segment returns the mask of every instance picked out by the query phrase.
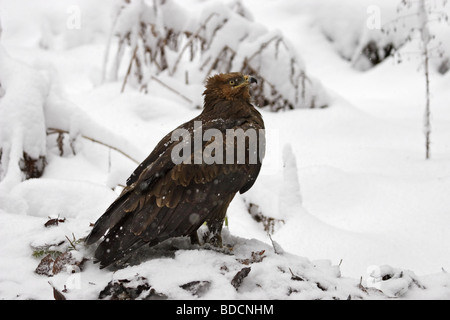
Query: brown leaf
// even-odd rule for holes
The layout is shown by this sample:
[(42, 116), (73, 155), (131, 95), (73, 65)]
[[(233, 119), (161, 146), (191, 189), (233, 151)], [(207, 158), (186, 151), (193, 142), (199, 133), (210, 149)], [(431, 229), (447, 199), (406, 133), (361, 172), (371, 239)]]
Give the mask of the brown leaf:
[[(140, 276), (133, 280), (134, 285), (130, 285), (131, 281), (128, 279), (123, 279), (110, 281), (107, 285), (99, 294), (99, 299), (120, 300), (134, 300), (138, 299), (153, 300), (162, 300), (167, 299), (166, 295), (158, 292), (153, 288), (151, 286), (146, 278)], [(136, 286), (136, 282), (141, 284)]]
[(238, 259), (239, 262), (245, 265), (249, 265), (249, 264), (261, 262), (265, 257), (264, 255), (265, 251), (266, 250), (260, 250), (262, 251), (253, 252), (251, 253), (251, 257), (246, 259)]
[(58, 290), (53, 286), (51, 282), (47, 282), (52, 286), (53, 290), (53, 295), (55, 300), (66, 300), (65, 296)]
[(75, 262), (75, 260), (70, 252), (64, 252), (64, 253), (60, 255), (55, 259), (52, 270), (53, 275), (55, 275), (62, 271), (66, 265), (73, 265)]
[(54, 261), (50, 254), (48, 254), (41, 260), (39, 264), (35, 270), (36, 273), (40, 275), (52, 276), (53, 275), (52, 272)]
[(251, 270), (251, 267), (245, 267), (239, 271), (233, 278), (231, 282), (231, 283), (237, 291), (240, 286), (245, 277), (247, 277)]
[[(81, 261), (77, 261), (77, 259), (75, 259), (70, 251), (66, 251), (55, 259), (52, 270), (53, 275), (55, 275), (62, 271), (69, 266), (77, 267), (80, 271), (81, 270), (83, 266), (85, 261), (88, 261), (84, 257)], [(71, 271), (74, 272), (76, 271)]]
[(204, 295), (209, 289), (211, 285), (211, 281), (193, 281), (191, 282), (190, 282), (180, 286), (181, 288), (190, 292), (194, 295), (200, 297)]
[(45, 227), (58, 226), (59, 223), (64, 223), (66, 219), (65, 218), (61, 219), (59, 219), (59, 216), (58, 218), (50, 219), (44, 224)]

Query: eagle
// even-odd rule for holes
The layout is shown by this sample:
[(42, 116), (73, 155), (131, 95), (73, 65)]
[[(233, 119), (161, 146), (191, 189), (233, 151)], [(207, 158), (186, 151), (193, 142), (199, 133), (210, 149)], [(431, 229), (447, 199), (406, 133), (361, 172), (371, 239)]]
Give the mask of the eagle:
[(264, 125), (262, 116), (251, 102), (250, 85), (258, 82), (254, 77), (237, 72), (223, 74), (217, 74), (208, 78), (205, 85), (203, 110), (198, 116), (183, 124), (164, 136), (147, 158), (138, 166), (127, 180), (126, 185), (119, 196), (96, 222), (84, 242), (89, 246), (101, 240), (94, 252), (95, 261), (103, 268), (122, 260), (134, 251), (144, 245), (154, 246), (170, 238), (186, 236), (199, 245), (197, 230), (206, 222), (210, 235), (207, 242), (216, 247), (222, 247), (221, 232), (228, 207), (237, 192), (244, 193), (252, 187), (260, 171), (265, 150)]

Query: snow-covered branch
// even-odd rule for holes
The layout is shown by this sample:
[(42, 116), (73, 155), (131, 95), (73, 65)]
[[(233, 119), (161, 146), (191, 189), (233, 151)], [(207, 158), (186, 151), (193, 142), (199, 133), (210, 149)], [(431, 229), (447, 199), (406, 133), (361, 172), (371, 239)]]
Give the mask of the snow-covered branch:
[[(328, 106), (328, 97), (319, 82), (308, 75), (299, 56), (280, 32), (269, 31), (245, 14), (245, 7), (239, 1), (229, 6), (219, 2), (214, 2), (207, 6), (199, 13), (194, 14), (174, 1), (154, 2), (152, 6), (141, 1), (131, 1), (122, 8), (115, 24), (115, 32), (118, 42), (118, 49), (113, 66), (112, 74), (118, 75), (121, 61), (128, 59), (128, 66), (123, 84), (144, 88), (155, 76), (163, 73), (186, 86), (185, 78), (195, 79), (188, 84), (197, 86), (202, 84), (206, 78), (214, 73), (238, 71), (251, 74), (257, 77), (261, 84), (253, 93), (256, 105), (268, 108), (272, 111), (300, 108), (319, 108)], [(184, 100), (196, 101), (193, 97)]]

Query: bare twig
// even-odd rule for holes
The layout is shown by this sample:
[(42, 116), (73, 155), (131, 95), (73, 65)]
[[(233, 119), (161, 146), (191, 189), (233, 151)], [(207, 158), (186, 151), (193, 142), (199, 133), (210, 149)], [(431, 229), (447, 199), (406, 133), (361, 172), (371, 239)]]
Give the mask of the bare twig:
[(166, 88), (179, 96), (185, 100), (189, 103), (192, 104), (193, 102), (192, 100), (181, 93), (168, 85), (156, 77), (152, 75), (151, 78)]
[[(259, 54), (272, 42), (276, 40), (278, 41), (276, 42), (282, 41), (281, 37), (277, 35), (275, 36), (274, 36), (267, 41), (262, 43), (257, 51), (254, 52), (248, 59), (248, 61), (250, 61)], [(278, 55), (278, 52), (277, 53)]]
[[(85, 139), (102, 145), (114, 150), (118, 152), (137, 164), (141, 163), (140, 162), (133, 158), (123, 151), (115, 147), (103, 142), (85, 135), (81, 135), (81, 137)], [(69, 134), (69, 131), (64, 130), (56, 128), (48, 128), (48, 132), (47, 133), (48, 135), (57, 133), (60, 134), (62, 133)]]
[(107, 40), (106, 49), (105, 49), (103, 62), (102, 69), (102, 78), (101, 82), (104, 83), (106, 78), (106, 71), (108, 59), (108, 57), (110, 50), (111, 45), (111, 41), (113, 37), (114, 29), (117, 24), (117, 22), (122, 10), (123, 10), (124, 6), (121, 6), (116, 13), (113, 19), (112, 26), (112, 27), (108, 36)]
[(125, 88), (125, 86), (127, 82), (128, 76), (130, 75), (132, 67), (133, 62), (136, 58), (137, 50), (138, 50), (138, 46), (137, 44), (134, 50), (133, 54), (130, 60), (127, 72), (124, 78), (123, 85), (122, 83), (121, 93), (123, 93)]
[(275, 254), (279, 254), (280, 255), (284, 253), (284, 251), (279, 244), (274, 241), (271, 236), (270, 233), (267, 233), (270, 240), (272, 244)]
[(187, 42), (180, 52), (170, 74), (171, 75), (173, 75), (176, 71), (178, 65), (183, 55), (185, 50), (191, 45), (194, 40), (194, 39), (198, 38), (200, 31), (206, 27), (206, 25), (213, 16), (218, 15), (218, 14), (214, 12), (210, 14), (203, 24), (200, 25), (200, 26), (194, 34), (192, 34)]

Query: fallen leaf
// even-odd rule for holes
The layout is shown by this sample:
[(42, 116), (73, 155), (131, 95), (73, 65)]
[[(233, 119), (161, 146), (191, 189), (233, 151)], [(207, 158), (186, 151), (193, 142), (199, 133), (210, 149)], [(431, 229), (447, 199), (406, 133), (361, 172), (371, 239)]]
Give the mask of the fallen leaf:
[(66, 298), (60, 291), (55, 288), (51, 282), (48, 282), (53, 289), (53, 295), (55, 300), (66, 300)]
[(204, 295), (209, 289), (211, 285), (211, 281), (193, 281), (191, 282), (190, 282), (180, 286), (181, 288), (190, 292), (194, 295), (200, 297)]
[(251, 255), (251, 257), (246, 259), (238, 259), (239, 262), (245, 265), (249, 265), (249, 264), (261, 262), (266, 256), (264, 256), (265, 250), (261, 250), (261, 251), (252, 252)]
[(36, 269), (35, 268), (35, 273), (39, 274), (40, 275), (53, 276), (52, 270), (53, 268), (54, 260), (51, 255), (52, 254), (47, 254), (40, 262)]
[(245, 267), (239, 271), (233, 278), (231, 282), (232, 286), (237, 290), (240, 286), (245, 277), (247, 277), (251, 270), (251, 267)]
[(65, 218), (61, 219), (59, 219), (59, 216), (58, 218), (50, 219), (44, 224), (45, 227), (58, 226), (59, 223), (64, 223), (66, 219)]

